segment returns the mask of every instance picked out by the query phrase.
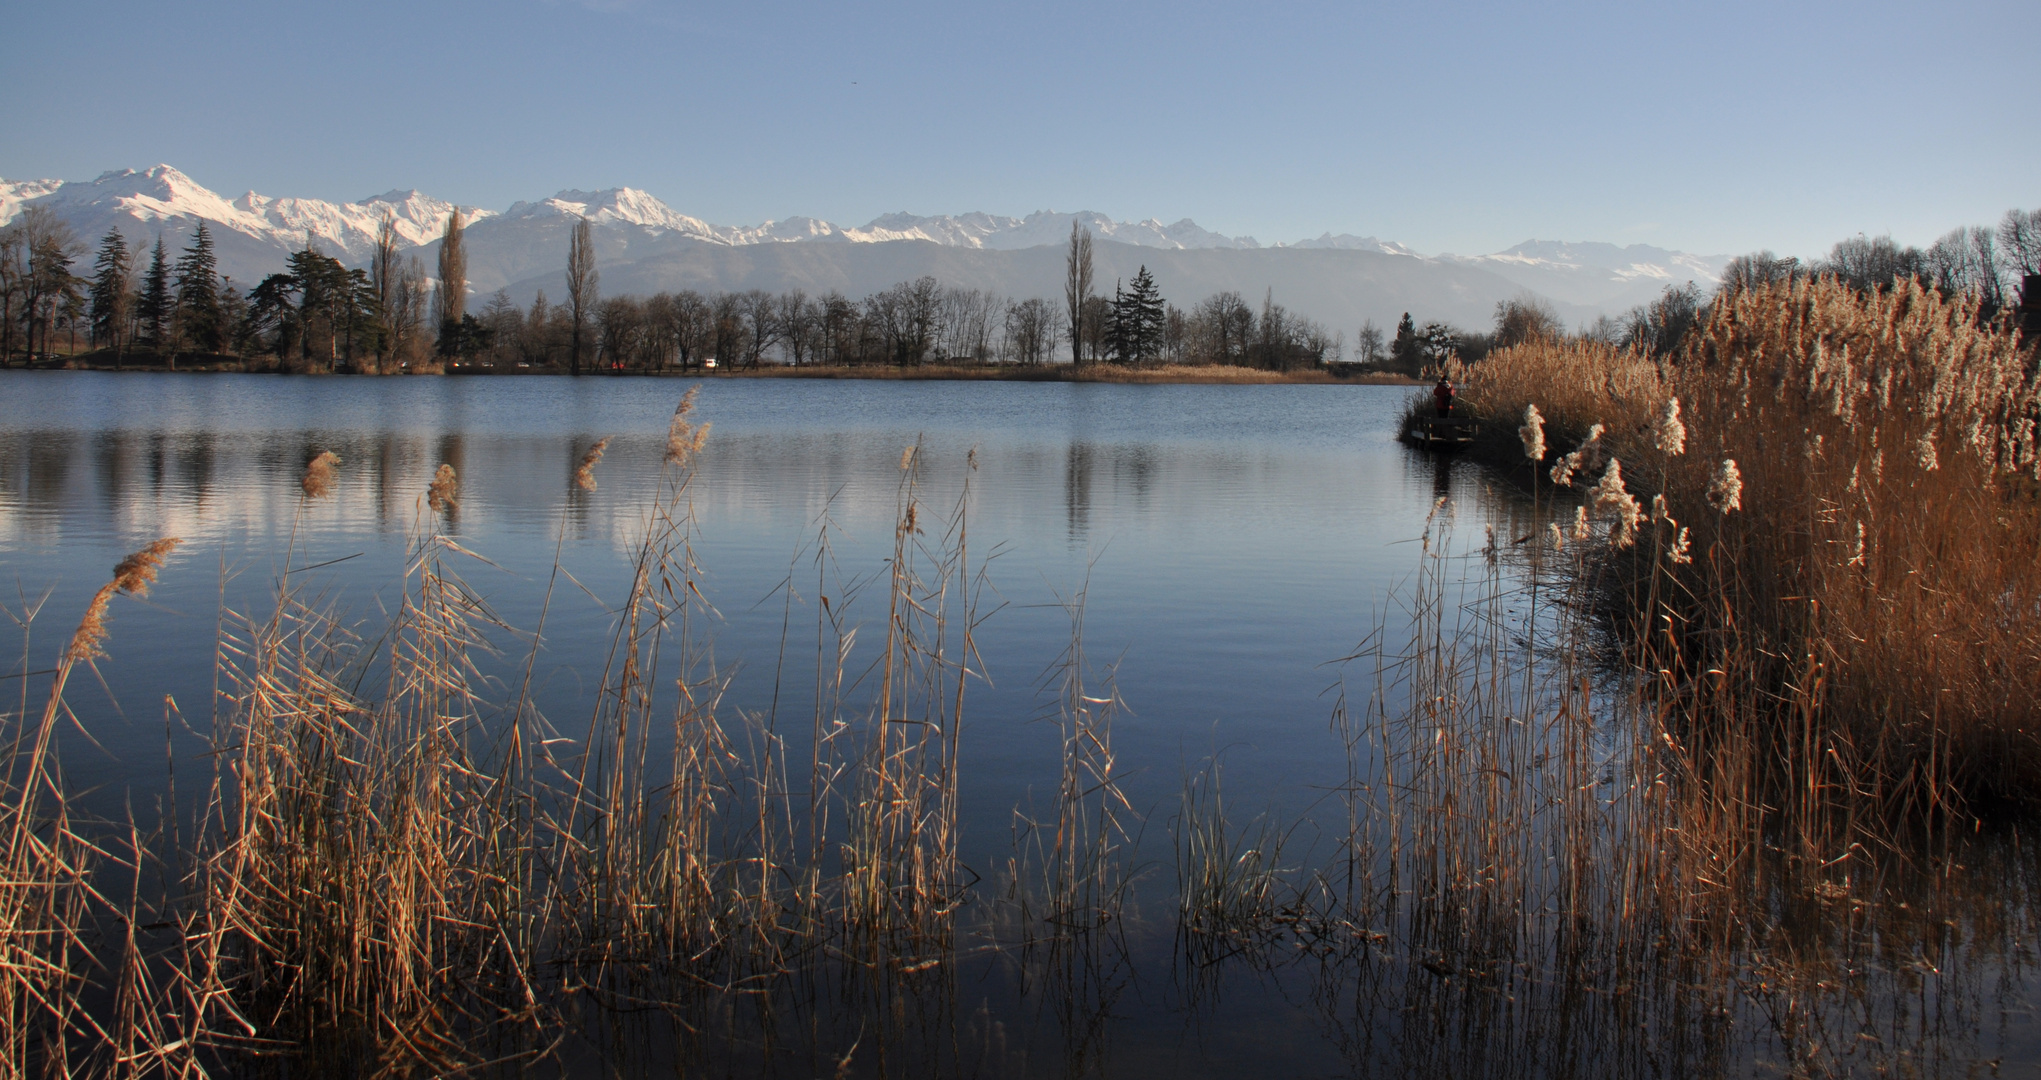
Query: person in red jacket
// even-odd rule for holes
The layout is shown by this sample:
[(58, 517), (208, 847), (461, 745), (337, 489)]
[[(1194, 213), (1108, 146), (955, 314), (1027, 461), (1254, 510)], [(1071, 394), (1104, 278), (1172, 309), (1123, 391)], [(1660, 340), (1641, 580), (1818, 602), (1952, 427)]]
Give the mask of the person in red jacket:
[(1447, 377), (1442, 375), (1433, 389), (1432, 393), (1435, 403), (1437, 416), (1441, 418), (1451, 417), (1455, 390)]

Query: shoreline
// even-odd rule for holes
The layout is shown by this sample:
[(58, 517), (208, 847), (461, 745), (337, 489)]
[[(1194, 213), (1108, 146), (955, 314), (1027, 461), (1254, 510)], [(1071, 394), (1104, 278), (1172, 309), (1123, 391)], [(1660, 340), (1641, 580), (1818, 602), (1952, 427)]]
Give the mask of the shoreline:
[[(1384, 371), (1344, 372), (1319, 368), (1297, 371), (1279, 371), (1223, 365), (1162, 365), (1133, 367), (1101, 363), (1084, 365), (1052, 364), (1039, 366), (930, 364), (912, 367), (808, 365), (797, 367), (777, 364), (745, 369), (589, 372), (580, 377), (783, 379), (841, 379), (887, 381), (929, 381), (1060, 382), (1159, 385), (1420, 385), (1423, 380)], [(284, 372), (273, 366), (223, 357), (182, 357), (174, 369), (160, 363), (128, 361), (119, 367), (93, 362), (93, 353), (56, 363), (0, 366), (0, 370), (191, 374), (243, 373), (262, 374), (312, 374), (354, 377), (360, 373)], [(360, 375), (371, 378), (417, 376), (566, 376), (566, 371), (553, 367), (505, 370), (465, 366), (446, 371), (405, 372), (396, 376)]]

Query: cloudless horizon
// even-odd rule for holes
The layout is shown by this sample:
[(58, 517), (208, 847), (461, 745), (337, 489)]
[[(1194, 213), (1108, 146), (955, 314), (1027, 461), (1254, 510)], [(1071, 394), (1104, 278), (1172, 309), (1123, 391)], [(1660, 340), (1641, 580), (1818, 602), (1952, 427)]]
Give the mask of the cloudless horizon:
[(640, 187), (683, 213), (733, 226), (802, 215), (858, 226), (884, 213), (1097, 211), (1121, 220), (1190, 218), (1209, 230), (1276, 243), (1347, 232), (1401, 242), (1427, 253), (1485, 254), (1529, 239), (1644, 243), (1707, 255), (1769, 249), (1810, 257), (1859, 232), (1924, 246), (1954, 226), (1995, 223), (2006, 209), (2041, 207), (2041, 138), (2031, 85), (2041, 5), (1992, 0), (1937, 5), (1725, 2), (1703, 7), (1619, 4), (1250, 5), (1239, 2), (829, 5), (793, 0), (715, 6), (648, 0), (312, 4), (218, 0), (175, 6), (116, 0), (77, 0), (12, 12), (14, 55), (0, 71), (0, 177), (77, 179), (168, 162), (214, 190), (353, 201), (398, 187), (495, 210), (570, 188)]

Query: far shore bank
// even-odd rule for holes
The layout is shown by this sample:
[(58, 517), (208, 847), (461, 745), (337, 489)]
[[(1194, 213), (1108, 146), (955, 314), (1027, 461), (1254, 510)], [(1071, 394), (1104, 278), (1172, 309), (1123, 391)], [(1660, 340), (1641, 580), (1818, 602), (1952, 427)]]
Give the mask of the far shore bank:
[[(1234, 385), (1306, 384), (1417, 385), (1421, 381), (1398, 373), (1344, 367), (1281, 371), (1225, 365), (1100, 365), (926, 364), (911, 367), (771, 364), (739, 369), (628, 371), (590, 370), (583, 377), (653, 377), (843, 379), (892, 381), (919, 380)], [(75, 370), (193, 374), (250, 373), (356, 374), (349, 372), (294, 372), (269, 358), (251, 360), (222, 356), (179, 356), (173, 366), (155, 357), (127, 356), (117, 366), (110, 354), (93, 353), (30, 364), (8, 363), (1, 370)], [(444, 370), (401, 372), (394, 374), (476, 376), (567, 375), (560, 367), (463, 364)]]

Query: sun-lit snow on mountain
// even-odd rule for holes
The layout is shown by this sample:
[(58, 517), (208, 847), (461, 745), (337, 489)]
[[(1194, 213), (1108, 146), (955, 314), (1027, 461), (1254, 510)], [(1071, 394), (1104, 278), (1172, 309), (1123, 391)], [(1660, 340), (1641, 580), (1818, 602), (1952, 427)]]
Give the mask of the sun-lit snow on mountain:
[(1098, 239), (1156, 248), (1253, 248), (1261, 246), (1251, 237), (1234, 238), (1204, 230), (1188, 219), (1167, 226), (1154, 219), (1126, 224), (1092, 212), (1066, 213), (1043, 211), (1020, 218), (982, 213), (924, 216), (902, 213), (884, 215), (861, 227), (846, 227), (806, 216), (769, 221), (750, 226), (719, 226), (679, 213), (648, 193), (628, 187), (593, 192), (568, 190), (541, 201), (515, 203), (502, 217), (507, 221), (579, 215), (597, 226), (619, 224), (638, 226), (656, 234), (672, 232), (726, 245), (797, 242), (879, 243), (906, 240), (985, 250), (1012, 250), (1067, 242), (1073, 222), (1081, 223)]
[(1384, 241), (1372, 236), (1359, 237), (1348, 234), (1333, 235), (1328, 232), (1315, 239), (1305, 240), (1282, 246), (1305, 249), (1359, 250), (1421, 258), (1419, 253), (1403, 244), (1392, 241)]
[[(29, 201), (48, 206), (64, 219), (102, 232), (107, 218), (149, 226), (206, 222), (216, 231), (227, 229), (290, 250), (304, 246), (308, 236), (323, 249), (342, 258), (361, 259), (371, 250), (382, 215), (390, 213), (402, 244), (408, 247), (427, 243), (438, 236), (454, 204), (412, 192), (394, 191), (357, 202), (341, 203), (299, 198), (272, 198), (249, 192), (231, 202), (167, 164), (148, 169), (108, 171), (91, 181), (0, 184), (0, 225), (13, 219)], [(471, 220), (492, 216), (488, 210), (464, 210)]]
[(1229, 237), (1203, 229), (1187, 218), (1167, 226), (1154, 218), (1138, 222), (1118, 222), (1095, 212), (1066, 213), (1039, 211), (1022, 218), (975, 213), (959, 215), (920, 216), (903, 213), (883, 215), (861, 228), (842, 230), (843, 238), (861, 242), (916, 239), (952, 246), (996, 250), (1014, 250), (1067, 243), (1074, 222), (1090, 230), (1096, 239), (1162, 249), (1255, 248), (1261, 246), (1251, 237)]
[(586, 218), (594, 225), (634, 225), (658, 231), (673, 231), (714, 241), (729, 242), (728, 235), (738, 230), (717, 227), (675, 211), (658, 199), (640, 190), (626, 187), (593, 192), (566, 189), (546, 200), (514, 203), (502, 216), (507, 221), (577, 216)]
[(18, 215), (24, 203), (47, 196), (62, 186), (63, 180), (0, 181), (0, 225), (5, 225)]
[(1717, 284), (1729, 258), (1722, 256), (1699, 256), (1640, 244), (1621, 247), (1608, 243), (1529, 240), (1496, 254), (1468, 257), (1471, 262), (1571, 270), (1601, 270), (1623, 281), (1649, 280), (1673, 284), (1690, 280), (1706, 285)]
[[(1220, 235), (1186, 218), (1167, 225), (1156, 218), (1123, 223), (1096, 212), (1039, 211), (1020, 218), (979, 212), (950, 215), (886, 214), (853, 228), (801, 215), (744, 226), (717, 225), (677, 211), (646, 191), (622, 186), (598, 191), (564, 190), (547, 199), (516, 203), (503, 213), (462, 208), (471, 227), (471, 287), (501, 287), (556, 272), (566, 250), (558, 230), (578, 217), (593, 224), (604, 259), (688, 259), (692, 245), (879, 245), (905, 241), (993, 253), (1064, 245), (1075, 223), (1089, 230), (1098, 242), (1169, 251), (1319, 249), (1408, 258), (1410, 269), (1386, 272), (1419, 276), (1446, 265), (1481, 270), (1545, 297), (1586, 310), (1619, 310), (1650, 300), (1669, 284), (1717, 284), (1727, 257), (1699, 256), (1643, 245), (1530, 241), (1488, 256), (1424, 255), (1400, 243), (1371, 236), (1330, 235), (1264, 248), (1254, 237)], [(110, 229), (119, 229), (137, 249), (161, 242), (172, 252), (184, 246), (201, 221), (214, 232), (221, 271), (245, 283), (281, 270), (288, 255), (309, 243), (351, 265), (363, 266), (372, 251), (379, 223), (388, 215), (405, 250), (424, 248), (438, 239), (455, 204), (411, 190), (396, 190), (350, 203), (248, 193), (229, 201), (166, 164), (147, 169), (110, 171), (90, 181), (0, 181), (0, 226), (17, 218), (29, 204), (48, 206), (88, 248)], [(891, 266), (895, 255), (874, 251), (872, 257)], [(830, 260), (817, 251), (809, 269), (807, 273)]]

